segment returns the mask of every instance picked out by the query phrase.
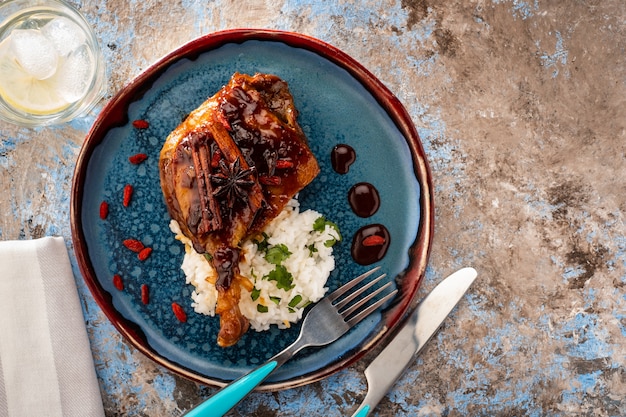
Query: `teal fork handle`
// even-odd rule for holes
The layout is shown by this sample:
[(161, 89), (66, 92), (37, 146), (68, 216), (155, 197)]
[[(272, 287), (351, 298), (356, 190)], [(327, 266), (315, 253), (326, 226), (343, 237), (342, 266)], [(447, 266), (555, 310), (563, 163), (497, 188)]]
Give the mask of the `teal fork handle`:
[(237, 404), (260, 384), (278, 365), (277, 361), (271, 360), (250, 373), (245, 375), (223, 388), (211, 397), (185, 414), (185, 417), (221, 417)]

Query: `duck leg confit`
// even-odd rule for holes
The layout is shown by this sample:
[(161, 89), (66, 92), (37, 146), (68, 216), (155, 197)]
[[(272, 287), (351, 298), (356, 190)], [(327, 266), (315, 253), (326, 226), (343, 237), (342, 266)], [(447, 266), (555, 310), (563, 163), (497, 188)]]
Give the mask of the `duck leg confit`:
[(241, 313), (238, 306), (242, 287), (250, 289), (251, 282), (239, 273), (240, 243), (250, 237), (261, 232), (266, 225), (279, 214), (289, 200), (314, 179), (319, 172), (319, 166), (308, 145), (307, 139), (296, 120), (298, 113), (286, 82), (274, 75), (258, 74), (251, 76), (235, 73), (227, 85), (193, 111), (167, 138), (160, 154), (160, 180), (167, 207), (172, 218), (177, 221), (183, 234), (192, 241), (194, 249), (205, 256), (217, 272), (216, 286), (218, 295), (216, 311), (220, 317), (220, 329), (217, 341), (221, 347), (233, 346), (248, 329), (249, 322)]

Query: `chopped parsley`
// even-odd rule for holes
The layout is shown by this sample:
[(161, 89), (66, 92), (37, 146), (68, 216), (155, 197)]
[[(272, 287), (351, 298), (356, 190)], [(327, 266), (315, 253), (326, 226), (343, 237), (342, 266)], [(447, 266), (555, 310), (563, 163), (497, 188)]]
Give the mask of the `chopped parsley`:
[(293, 277), (291, 273), (282, 265), (277, 265), (265, 278), (271, 281), (275, 281), (278, 289), (290, 290), (296, 286), (293, 283)]
[(298, 307), (298, 304), (302, 301), (302, 297), (300, 295), (296, 295), (291, 301), (288, 306), (288, 308), (289, 312), (294, 313), (296, 308), (304, 309), (305, 308), (309, 306), (313, 302), (309, 301)]
[(331, 247), (335, 245), (338, 241), (337, 239), (333, 238), (324, 242), (324, 245), (327, 247)]
[(314, 221), (313, 228), (314, 231), (322, 233), (324, 232), (327, 226), (331, 227), (336, 232), (337, 236), (328, 240), (323, 244), (327, 247), (332, 247), (338, 242), (342, 240), (341, 234), (339, 228), (337, 224), (328, 220), (324, 216), (320, 216)]
[(280, 297), (270, 296), (270, 300), (276, 304), (277, 305), (279, 305), (281, 301), (281, 298)]
[(256, 301), (259, 298), (260, 294), (261, 291), (255, 287), (253, 289), (251, 293), (251, 297), (252, 301)]
[(266, 250), (265, 258), (268, 263), (276, 265), (281, 265), (283, 261), (287, 259), (292, 253), (291, 253), (286, 245), (282, 244), (279, 244), (274, 246), (270, 247)]
[(268, 240), (269, 236), (264, 232), (262, 232), (261, 235), (261, 240), (254, 239), (253, 242), (257, 245), (258, 251), (262, 252), (266, 252), (269, 246), (269, 244)]
[(298, 294), (298, 295), (295, 296), (288, 304), (289, 307), (294, 308), (303, 300), (302, 296)]
[(266, 313), (270, 310), (269, 309), (268, 307), (261, 304), (257, 304), (257, 311), (260, 313)]

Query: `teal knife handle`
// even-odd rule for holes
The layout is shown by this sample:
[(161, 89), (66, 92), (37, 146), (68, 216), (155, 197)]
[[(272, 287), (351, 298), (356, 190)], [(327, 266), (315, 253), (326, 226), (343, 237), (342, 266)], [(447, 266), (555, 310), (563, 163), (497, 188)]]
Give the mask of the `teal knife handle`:
[(364, 404), (359, 407), (359, 408), (353, 415), (352, 417), (365, 417), (369, 414), (370, 408), (370, 406), (365, 404)]
[(238, 379), (220, 390), (210, 398), (188, 412), (184, 417), (221, 417), (237, 404), (252, 391), (277, 367), (278, 363), (276, 360), (271, 360), (260, 367)]

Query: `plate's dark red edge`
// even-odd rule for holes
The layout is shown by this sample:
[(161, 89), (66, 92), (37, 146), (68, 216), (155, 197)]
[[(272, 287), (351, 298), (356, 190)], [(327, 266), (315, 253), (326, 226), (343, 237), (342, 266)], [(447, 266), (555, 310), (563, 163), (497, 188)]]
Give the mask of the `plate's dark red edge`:
[(415, 174), (420, 186), (420, 222), (417, 236), (409, 251), (410, 264), (397, 280), (402, 294), (408, 294), (411, 298), (409, 303), (400, 303), (389, 308), (384, 314), (384, 322), (368, 339), (360, 351), (346, 355), (324, 369), (292, 380), (260, 385), (259, 390), (273, 390), (297, 387), (318, 381), (354, 363), (393, 333), (395, 329), (402, 325), (417, 303), (415, 296), (426, 271), (434, 232), (434, 201), (431, 171), (417, 131), (406, 109), (393, 93), (368, 70), (355, 60), (340, 50), (320, 40), (306, 35), (276, 30), (256, 29), (234, 29), (212, 33), (191, 41), (165, 56), (140, 74), (108, 102), (94, 123), (80, 152), (76, 164), (72, 185), (70, 214), (72, 239), (79, 268), (87, 285), (95, 300), (118, 331), (136, 348), (157, 363), (188, 379), (208, 385), (223, 386), (224, 382), (207, 378), (162, 357), (149, 345), (141, 329), (129, 322), (111, 307), (111, 296), (100, 286), (91, 263), (82, 230), (81, 209), (87, 166), (94, 151), (111, 128), (128, 123), (127, 110), (130, 103), (136, 100), (175, 62), (184, 58), (193, 59), (203, 52), (209, 51), (230, 43), (242, 43), (250, 40), (275, 41), (316, 53), (346, 70), (368, 90), (385, 110), (407, 140), (411, 152)]

